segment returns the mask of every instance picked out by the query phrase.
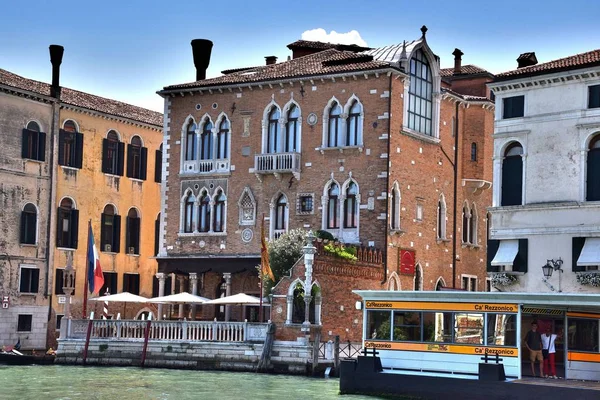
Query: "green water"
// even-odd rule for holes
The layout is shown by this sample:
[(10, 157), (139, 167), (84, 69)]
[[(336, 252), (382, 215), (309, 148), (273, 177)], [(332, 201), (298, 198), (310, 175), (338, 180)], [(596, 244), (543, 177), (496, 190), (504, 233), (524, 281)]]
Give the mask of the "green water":
[(179, 400), (194, 399), (205, 400), (288, 399), (311, 400), (358, 400), (375, 399), (374, 397), (339, 395), (339, 380), (263, 374), (154, 369), (107, 367), (45, 366), (0, 366), (0, 400), (74, 400), (78, 399), (99, 400), (123, 399), (130, 400)]

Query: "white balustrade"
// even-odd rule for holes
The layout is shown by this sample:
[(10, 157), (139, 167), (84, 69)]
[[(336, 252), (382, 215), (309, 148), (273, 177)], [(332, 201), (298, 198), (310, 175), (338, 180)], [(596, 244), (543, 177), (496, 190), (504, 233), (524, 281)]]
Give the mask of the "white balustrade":
[(255, 172), (258, 173), (291, 172), (300, 172), (300, 153), (275, 153), (271, 154), (259, 154), (255, 155)]

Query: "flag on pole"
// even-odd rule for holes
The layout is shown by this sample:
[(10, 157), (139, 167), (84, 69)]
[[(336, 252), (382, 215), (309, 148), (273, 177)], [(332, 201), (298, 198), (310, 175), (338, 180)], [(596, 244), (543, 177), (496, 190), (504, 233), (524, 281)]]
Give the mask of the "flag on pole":
[(90, 293), (98, 293), (104, 284), (104, 279), (97, 250), (94, 239), (91, 223), (89, 225), (88, 237), (87, 258), (87, 274), (88, 288)]
[(275, 282), (275, 278), (270, 266), (269, 256), (266, 242), (265, 231), (265, 219), (263, 214), (261, 229), (261, 272), (263, 276), (268, 275), (271, 280)]

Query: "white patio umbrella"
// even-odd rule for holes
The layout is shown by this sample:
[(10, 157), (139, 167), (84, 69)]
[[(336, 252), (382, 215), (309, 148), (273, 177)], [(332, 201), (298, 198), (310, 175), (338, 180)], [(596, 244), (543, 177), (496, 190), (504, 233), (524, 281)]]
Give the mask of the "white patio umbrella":
[(127, 292), (123, 292), (121, 293), (104, 296), (89, 299), (90, 301), (113, 302), (136, 303), (147, 303), (149, 299)]
[[(212, 305), (260, 305), (260, 298), (252, 296), (243, 293), (240, 293), (233, 295), (219, 298), (208, 301), (203, 304)], [(269, 306), (265, 299), (263, 297), (263, 306)]]
[(156, 303), (167, 304), (171, 303), (184, 304), (203, 304), (209, 301), (210, 299), (188, 293), (189, 292), (182, 292), (180, 293), (174, 294), (166, 296), (152, 298), (148, 300), (148, 303)]

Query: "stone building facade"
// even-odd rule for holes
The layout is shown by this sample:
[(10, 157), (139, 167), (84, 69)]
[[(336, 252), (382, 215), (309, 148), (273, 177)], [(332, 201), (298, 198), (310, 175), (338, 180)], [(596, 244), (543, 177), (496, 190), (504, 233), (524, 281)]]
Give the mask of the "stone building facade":
[[(218, 78), (204, 79), (212, 45), (209, 41), (192, 41), (197, 72), (195, 82), (169, 86), (158, 92), (165, 98), (164, 161), (160, 234), (159, 277), (170, 288), (167, 277), (174, 272), (185, 289), (190, 272), (200, 295), (211, 298), (233, 293), (236, 279), (253, 279), (253, 294), (259, 292), (255, 268), (260, 262), (260, 225), (264, 215), (269, 240), (292, 228), (327, 231), (343, 243), (380, 249), (384, 255), (382, 271), (384, 287), (394, 290), (431, 290), (451, 287), (485, 291), (486, 208), (491, 204), (491, 137), (494, 105), (484, 84), (492, 79), (491, 74), (474, 66), (461, 66), (460, 54), (453, 69), (440, 71), (439, 59), (428, 46), (425, 27), (419, 39), (379, 49), (301, 41), (290, 44), (293, 59), (279, 63), (269, 56), (265, 66), (227, 70)], [(349, 281), (348, 296), (353, 288)]]

